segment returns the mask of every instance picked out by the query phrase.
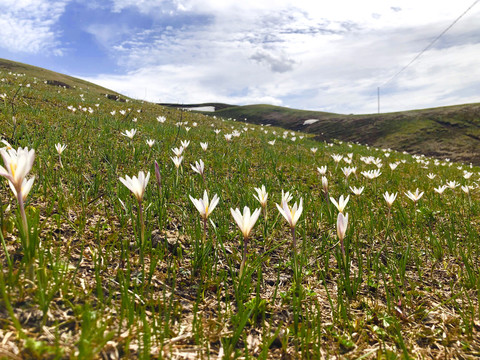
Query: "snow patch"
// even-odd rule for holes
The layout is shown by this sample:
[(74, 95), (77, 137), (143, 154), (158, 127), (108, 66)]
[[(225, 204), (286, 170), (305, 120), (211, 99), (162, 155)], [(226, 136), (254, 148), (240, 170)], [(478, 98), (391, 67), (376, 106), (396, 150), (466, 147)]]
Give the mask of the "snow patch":
[(194, 107), (182, 108), (185, 110), (201, 111), (206, 112), (213, 112), (215, 111), (215, 107), (213, 106), (203, 106), (199, 107)]

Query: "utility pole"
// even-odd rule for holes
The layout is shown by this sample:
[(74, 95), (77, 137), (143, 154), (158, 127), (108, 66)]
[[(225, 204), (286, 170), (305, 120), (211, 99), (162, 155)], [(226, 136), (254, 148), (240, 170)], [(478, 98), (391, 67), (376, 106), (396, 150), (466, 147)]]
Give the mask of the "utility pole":
[(377, 99), (378, 115), (380, 112), (380, 87), (377, 87)]

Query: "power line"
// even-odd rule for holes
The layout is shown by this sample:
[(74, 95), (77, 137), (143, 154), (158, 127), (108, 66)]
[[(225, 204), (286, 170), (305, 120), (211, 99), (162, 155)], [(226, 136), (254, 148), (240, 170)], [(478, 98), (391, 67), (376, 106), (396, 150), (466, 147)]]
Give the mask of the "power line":
[(406, 65), (399, 71), (395, 74), (388, 80), (381, 85), (382, 86), (383, 86), (390, 82), (399, 75), (405, 70), (423, 54), (437, 41), (449, 30), (470, 10), (477, 4), (480, 0), (477, 0), (471, 5), (443, 31), (421, 51)]

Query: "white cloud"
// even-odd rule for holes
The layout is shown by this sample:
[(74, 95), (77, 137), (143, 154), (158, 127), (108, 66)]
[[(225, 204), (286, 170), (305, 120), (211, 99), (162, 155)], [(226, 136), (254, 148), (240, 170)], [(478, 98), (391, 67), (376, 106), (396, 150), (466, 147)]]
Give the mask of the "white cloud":
[(120, 76), (104, 75), (89, 79), (118, 91), (147, 100), (166, 102), (184, 102), (223, 101), (231, 103), (252, 103), (265, 102), (302, 108), (351, 113), (375, 112), (377, 108), (376, 97), (377, 87), (382, 86), (382, 109), (389, 110), (433, 106), (463, 99), (474, 99), (479, 89), (475, 81), (479, 76), (475, 61), (480, 55), (478, 25), (480, 18), (480, 9), (473, 9), (436, 44), (408, 69), (383, 88), (385, 82), (404, 66), (471, 4), (469, 0), (459, 0), (454, 3), (433, 1), (389, 0), (318, 2), (302, 2), (287, 0), (266, 1), (246, 0), (242, 1), (188, 0), (152, 1), (114, 0), (113, 11), (136, 11), (143, 14), (153, 13), (156, 20), (151, 28), (132, 33), (127, 39), (106, 36), (106, 31), (95, 31), (128, 74)]
[(198, 103), (216, 101), (230, 103), (267, 103), (280, 105), (281, 101), (272, 96), (266, 95), (260, 89), (252, 88), (247, 91), (242, 91), (235, 87), (229, 86), (228, 82), (219, 81), (212, 77), (212, 70), (204, 66), (188, 65), (184, 66), (162, 65), (163, 66), (145, 68), (122, 75), (103, 75), (91, 78), (82, 77), (88, 81), (94, 82), (107, 88), (113, 89), (130, 97), (155, 102)]
[(273, 54), (269, 52), (264, 49), (259, 49), (249, 58), (260, 63), (268, 65), (272, 72), (283, 73), (292, 70), (295, 63), (295, 61), (287, 56), (281, 52), (278, 54)]
[(107, 53), (112, 51), (112, 45), (124, 38), (128, 34), (129, 34), (131, 29), (126, 25), (121, 23), (105, 24), (89, 24), (85, 26), (84, 31), (94, 36), (98, 43), (105, 49)]
[(12, 52), (35, 53), (45, 52), (60, 55), (62, 51), (58, 39), (58, 34), (55, 29), (55, 24), (63, 13), (69, 0), (59, 0), (55, 1), (45, 0), (3, 0), (0, 4), (0, 28), (2, 32), (0, 39), (0, 48), (4, 48)]
[(112, 10), (114, 12), (120, 12), (126, 9), (135, 9), (140, 12), (144, 14), (150, 14), (154, 16), (158, 15), (158, 12), (163, 13), (172, 13), (175, 11), (183, 8), (180, 1), (172, 0), (113, 0), (112, 3), (113, 3)]

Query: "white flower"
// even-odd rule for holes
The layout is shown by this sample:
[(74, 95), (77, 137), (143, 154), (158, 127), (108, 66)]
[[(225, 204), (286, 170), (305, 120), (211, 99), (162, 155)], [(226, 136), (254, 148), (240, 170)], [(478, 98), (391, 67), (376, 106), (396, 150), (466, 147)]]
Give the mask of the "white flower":
[(437, 187), (439, 188), (434, 188), (434, 191), (440, 194), (444, 194), (443, 193), (447, 188), (447, 186), (446, 185), (442, 185), (442, 186)]
[(171, 157), (171, 158), (175, 165), (177, 169), (179, 168), (183, 159), (183, 156), (174, 156), (176, 157)]
[(325, 175), (327, 170), (327, 166), (325, 165), (321, 167), (317, 167), (317, 171), (318, 171), (320, 175)]
[(264, 185), (262, 185), (261, 188), (254, 188), (254, 189), (257, 193), (257, 195), (253, 195), (257, 201), (259, 201), (262, 207), (265, 208), (265, 207), (267, 203), (268, 194)]
[(164, 116), (157, 116), (157, 118), (156, 118), (158, 122), (163, 123), (166, 121), (166, 117)]
[(273, 146), (275, 144), (276, 140), (275, 139), (267, 142), (269, 143), (268, 144)]
[(362, 187), (358, 188), (354, 187), (350, 187), (351, 191), (356, 195), (358, 196), (362, 194), (364, 189), (363, 185)]
[(432, 180), (436, 177), (436, 174), (430, 173), (426, 175), (428, 176), (427, 177)]
[(196, 208), (199, 212), (202, 218), (206, 220), (208, 217), (213, 211), (217, 205), (219, 201), (219, 198), (216, 193), (213, 198), (209, 201), (207, 192), (205, 189), (204, 193), (203, 198), (195, 199), (191, 196), (189, 194), (189, 197), (192, 202)]
[(415, 192), (415, 193), (408, 191), (404, 194), (410, 199), (415, 202), (416, 202), (423, 196), (424, 192), (421, 192), (420, 194), (418, 187)]
[(313, 147), (309, 150), (311, 150), (311, 152), (315, 154), (317, 152), (318, 148), (314, 147)]
[(336, 163), (339, 163), (343, 158), (343, 156), (338, 154), (332, 154), (331, 156)]
[(245, 206), (243, 210), (243, 215), (237, 207), (234, 211), (231, 207), (230, 211), (234, 219), (241, 231), (245, 240), (249, 235), (259, 217), (261, 210), (262, 209), (258, 208), (251, 214), (249, 207)]
[(281, 206), (277, 204), (276, 203), (277, 208), (281, 214), (282, 214), (289, 224), (291, 228), (294, 228), (303, 210), (303, 198), (301, 198), (298, 207), (296, 201), (292, 208), (289, 206), (287, 201), (282, 201), (282, 202)]
[(389, 165), (392, 171), (396, 169), (398, 165), (398, 163), (389, 163)]
[(190, 164), (193, 171), (194, 171), (203, 176), (204, 170), (204, 163), (200, 158), (200, 160), (195, 162), (195, 166), (194, 164)]
[(143, 171), (138, 172), (138, 177), (134, 176), (131, 179), (128, 175), (124, 178), (120, 177), (119, 179), (134, 195), (139, 202), (141, 202), (145, 193), (145, 189), (148, 183), (150, 176), (150, 172), (148, 172), (146, 176)]
[(454, 189), (460, 185), (461, 184), (457, 183), (454, 179), (454, 181), (448, 181), (446, 182), (447, 186), (451, 189)]
[(206, 151), (208, 147), (208, 143), (200, 142), (200, 143), (202, 150)]
[(123, 134), (123, 131), (121, 134), (131, 139), (133, 139), (133, 138), (135, 135), (137, 131), (136, 129), (132, 129), (130, 130), (126, 130)]
[[(21, 192), (23, 201), (25, 202), (32, 187), (35, 179), (35, 176), (34, 176), (28, 180), (24, 177), (21, 187)], [(10, 187), (14, 195), (17, 196), (17, 192), (14, 186), (11, 181), (8, 181)]]
[(282, 188), (281, 201), (281, 203), (285, 202), (287, 203), (292, 199), (292, 195), (287, 191), (288, 192), (284, 192)]
[(189, 147), (190, 141), (184, 140), (183, 140), (181, 142), (181, 146), (185, 149), (187, 149), (188, 145)]
[(61, 155), (66, 148), (68, 146), (64, 144), (63, 145), (59, 143), (58, 142), (55, 146), (56, 150), (59, 155)]
[(322, 176), (322, 188), (324, 192), (324, 193), (328, 193), (328, 179), (324, 176)]
[(6, 146), (2, 149), (7, 150), (13, 149), (13, 147), (5, 140), (3, 139), (0, 141)]
[(178, 157), (180, 157), (183, 153), (184, 149), (182, 146), (178, 148), (172, 148), (172, 152)]
[(344, 237), (345, 239), (346, 232), (348, 225), (348, 213), (344, 216), (342, 212), (339, 212), (337, 218), (337, 235), (340, 241), (343, 241)]
[(28, 147), (23, 148), (19, 147), (18, 150), (10, 149), (9, 150), (1, 149), (0, 150), (4, 163), (5, 167), (0, 166), (0, 176), (3, 176), (9, 180), (12, 184), (17, 193), (21, 192), (26, 176), (30, 171), (33, 166), (35, 155), (35, 149), (28, 150)]
[(375, 169), (377, 170), (362, 171), (361, 174), (365, 177), (369, 179), (374, 179), (381, 175), (381, 173), (379, 169)]
[(343, 169), (342, 167), (342, 172), (343, 172), (346, 178), (347, 178), (352, 174), (356, 172), (357, 168), (355, 167), (344, 167)]
[(383, 195), (384, 198), (387, 203), (388, 207), (391, 207), (396, 198), (398, 194), (399, 193), (395, 193), (389, 194), (387, 190)]
[(348, 203), (349, 199), (349, 195), (344, 199), (343, 195), (341, 195), (339, 199), (338, 204), (337, 202), (334, 198), (330, 198), (331, 201), (335, 206), (338, 210), (339, 212), (343, 212), (344, 209)]
[(146, 140), (146, 144), (151, 148), (155, 143), (155, 140), (151, 139), (147, 139), (149, 140)]

